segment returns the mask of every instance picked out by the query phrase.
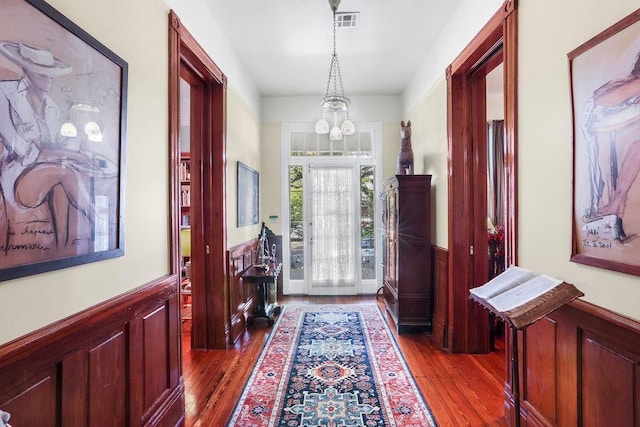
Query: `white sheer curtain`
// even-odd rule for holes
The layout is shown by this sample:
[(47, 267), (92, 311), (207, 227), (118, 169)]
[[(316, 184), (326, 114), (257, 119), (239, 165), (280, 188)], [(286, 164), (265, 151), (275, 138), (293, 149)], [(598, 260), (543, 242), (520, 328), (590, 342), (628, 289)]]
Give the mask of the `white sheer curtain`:
[(355, 245), (354, 226), (354, 218), (355, 190), (353, 183), (354, 168), (350, 167), (330, 166), (311, 166), (311, 223), (312, 240), (311, 253), (312, 285), (326, 286), (330, 285), (351, 284), (355, 281), (354, 250)]

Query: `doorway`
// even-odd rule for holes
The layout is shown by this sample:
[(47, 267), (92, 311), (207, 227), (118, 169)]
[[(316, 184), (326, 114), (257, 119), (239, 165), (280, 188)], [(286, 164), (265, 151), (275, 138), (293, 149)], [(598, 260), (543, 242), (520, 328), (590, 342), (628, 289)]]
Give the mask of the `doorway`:
[(487, 75), (502, 62), (504, 69), (504, 195), (504, 239), (505, 247), (504, 262), (508, 265), (517, 262), (516, 126), (517, 38), (517, 2), (506, 1), (502, 7), (447, 69), (448, 99), (449, 167), (449, 229), (448, 284), (449, 301), (447, 346), (451, 352), (474, 353), (487, 353), (490, 349), (490, 319), (486, 310), (468, 298), (470, 289), (484, 284), (489, 278), (489, 249), (487, 223), (487, 100)]
[(379, 287), (381, 281), (380, 252), (382, 235), (380, 217), (376, 214), (381, 207), (377, 196), (381, 180), (381, 137), (382, 125), (378, 123), (361, 123), (354, 134), (337, 141), (331, 141), (328, 135), (316, 135), (313, 124), (284, 123), (282, 135), (283, 156), (282, 163), (289, 166), (282, 171), (282, 184), (288, 190), (283, 198), (283, 257), (290, 260), (283, 268), (283, 282), (284, 294), (339, 295), (374, 294)]
[(356, 200), (357, 194), (356, 167), (347, 165), (309, 165), (309, 190), (306, 202), (309, 220), (309, 225), (305, 247), (310, 254), (309, 275), (307, 285), (307, 295), (355, 295), (360, 292), (356, 275), (357, 256), (356, 243), (357, 220), (356, 215)]
[[(226, 301), (226, 254), (225, 167), (226, 77), (183, 26), (173, 11), (169, 15), (170, 34), (169, 47), (169, 117), (171, 189), (172, 271), (180, 284), (187, 273), (190, 280), (191, 318), (191, 347), (196, 348), (227, 348), (229, 341), (227, 324), (229, 316)], [(190, 267), (188, 273), (181, 249), (187, 238), (189, 242)], [(181, 168), (186, 159), (189, 168), (188, 183), (182, 180)], [(190, 236), (180, 241), (180, 231), (188, 227)], [(189, 141), (184, 141), (181, 149), (181, 138)], [(183, 197), (187, 190), (188, 197)]]

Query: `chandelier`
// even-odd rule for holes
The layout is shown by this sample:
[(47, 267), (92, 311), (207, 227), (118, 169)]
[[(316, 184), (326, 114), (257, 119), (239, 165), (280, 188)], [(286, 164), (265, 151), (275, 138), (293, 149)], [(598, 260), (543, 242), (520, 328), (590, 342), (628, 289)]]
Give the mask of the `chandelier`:
[[(333, 14), (333, 49), (325, 95), (321, 102), (321, 118), (316, 124), (315, 130), (317, 134), (330, 134), (330, 140), (341, 140), (343, 135), (350, 135), (354, 134), (355, 130), (354, 124), (349, 119), (349, 107), (351, 100), (344, 96), (344, 92), (339, 61), (336, 50), (336, 12), (341, 0), (328, 0)], [(330, 128), (328, 121), (325, 118), (325, 113), (331, 113), (333, 121), (333, 127)], [(339, 127), (338, 125), (338, 117), (344, 114), (344, 119)], [(328, 94), (332, 85), (333, 87), (333, 94)], [(340, 92), (338, 95), (338, 82), (340, 87)]]

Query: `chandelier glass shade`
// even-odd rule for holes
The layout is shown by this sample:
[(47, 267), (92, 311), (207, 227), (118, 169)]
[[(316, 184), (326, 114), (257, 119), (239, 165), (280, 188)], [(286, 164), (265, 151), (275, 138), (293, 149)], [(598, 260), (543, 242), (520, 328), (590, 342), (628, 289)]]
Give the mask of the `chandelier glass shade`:
[[(316, 124), (315, 131), (319, 134), (330, 134), (330, 140), (341, 140), (344, 135), (352, 135), (355, 131), (354, 125), (349, 118), (349, 107), (351, 100), (344, 96), (344, 92), (339, 61), (336, 48), (336, 12), (341, 0), (328, 0), (333, 14), (333, 49), (325, 95), (321, 102), (321, 117)], [(325, 115), (329, 115), (328, 119), (333, 121), (333, 127), (329, 123)], [(338, 122), (344, 115), (344, 119), (339, 127)], [(333, 94), (328, 93), (333, 86)], [(341, 91), (338, 94), (338, 83)]]

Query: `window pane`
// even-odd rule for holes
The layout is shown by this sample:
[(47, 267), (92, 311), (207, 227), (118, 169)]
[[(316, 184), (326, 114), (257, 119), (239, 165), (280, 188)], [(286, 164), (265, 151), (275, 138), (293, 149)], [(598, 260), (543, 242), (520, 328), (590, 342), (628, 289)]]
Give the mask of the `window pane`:
[(305, 133), (295, 132), (297, 133), (291, 133), (290, 139), (291, 145), (291, 156), (300, 156), (304, 155), (305, 145)]
[(331, 141), (332, 145), (332, 155), (335, 156), (343, 156), (344, 154), (345, 137), (344, 136), (342, 140)]
[(331, 146), (329, 138), (329, 135), (325, 134), (326, 135), (320, 135), (318, 136), (319, 144), (319, 148), (318, 155), (321, 156), (326, 156), (331, 155)]
[(310, 133), (305, 133), (305, 148), (306, 156), (317, 156), (318, 150), (318, 138), (322, 139), (325, 136), (328, 140), (328, 135), (318, 135), (314, 133), (308, 132)]
[(376, 250), (374, 226), (375, 211), (374, 188), (375, 190), (374, 171), (374, 166), (362, 166), (360, 169), (360, 196), (361, 218), (361, 237), (362, 279), (376, 279), (375, 256)]
[(359, 133), (360, 141), (360, 155), (363, 156), (372, 156), (372, 134), (367, 132), (362, 132), (364, 133)]
[(359, 151), (358, 144), (359, 134), (357, 131), (355, 134), (347, 136), (344, 137), (346, 155), (351, 156), (357, 156)]
[(290, 243), (290, 279), (295, 280), (300, 280), (304, 279), (304, 269), (303, 210), (303, 170), (302, 166), (289, 166), (289, 179), (290, 233), (289, 239)]

